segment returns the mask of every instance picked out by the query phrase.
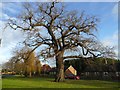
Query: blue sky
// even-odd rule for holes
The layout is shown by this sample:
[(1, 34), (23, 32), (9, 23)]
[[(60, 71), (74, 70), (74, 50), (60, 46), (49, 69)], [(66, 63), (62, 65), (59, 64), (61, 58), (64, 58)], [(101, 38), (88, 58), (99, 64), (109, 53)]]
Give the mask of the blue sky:
[[(118, 13), (117, 2), (88, 2), (90, 3), (82, 2), (74, 2), (70, 3), (66, 3), (67, 10), (77, 10), (78, 12), (78, 13), (84, 10), (87, 15), (92, 15), (97, 16), (100, 20), (100, 22), (98, 24), (98, 30), (97, 34), (96, 34), (98, 38), (103, 44), (104, 45), (117, 46), (118, 44), (118, 17), (117, 19)], [(0, 39), (1, 37), (3, 38), (2, 42), (2, 46), (0, 48), (0, 59), (1, 59), (0, 63), (7, 61), (11, 56), (11, 52), (14, 48), (18, 42), (22, 41), (25, 38), (21, 37), (22, 35), (23, 34), (19, 31), (13, 31), (9, 29), (11, 28), (7, 28), (7, 30), (3, 32), (3, 30), (0, 31)], [(0, 9), (2, 9), (2, 11), (0, 13), (3, 16), (0, 16), (0, 24), (2, 28), (7, 19), (12, 18), (16, 18), (16, 14), (17, 15), (22, 12), (19, 11), (21, 11), (20, 2), (16, 3), (0, 3)], [(116, 47), (116, 53), (118, 52)]]
[[(117, 3), (110, 2), (112, 3), (104, 2), (98, 2), (94, 3), (96, 2), (86, 3), (87, 2), (81, 3), (82, 2), (78, 3), (74, 2), (76, 3), (69, 3), (68, 6), (69, 10), (71, 9), (75, 10), (73, 9), (77, 9), (77, 11), (81, 12), (83, 10), (87, 13), (85, 14), (92, 15), (93, 15), (99, 18), (100, 19), (100, 23), (98, 25), (98, 29), (99, 37), (98, 35), (99, 39), (102, 39), (104, 35), (104, 37), (105, 37), (109, 36), (108, 37), (112, 35), (117, 29), (118, 28), (117, 17), (117, 10), (115, 11), (114, 10), (114, 9), (117, 5)], [(113, 12), (116, 12), (116, 15), (115, 13)], [(109, 35), (108, 33), (109, 31)]]

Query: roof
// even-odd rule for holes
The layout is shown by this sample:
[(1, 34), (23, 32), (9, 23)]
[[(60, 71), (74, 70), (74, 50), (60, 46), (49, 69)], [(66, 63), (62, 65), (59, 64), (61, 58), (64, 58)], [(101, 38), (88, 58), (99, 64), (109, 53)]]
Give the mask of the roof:
[(51, 68), (48, 64), (44, 64), (42, 67), (42, 71), (50, 71), (51, 69)]
[[(67, 68), (71, 71), (73, 70), (77, 70), (75, 69), (73, 69), (75, 68), (71, 65)], [(67, 69), (66, 68), (66, 70), (67, 70)]]
[(77, 72), (75, 68), (74, 70), (74, 68), (71, 64), (68, 69), (65, 70), (65, 73), (68, 74), (72, 74), (76, 75)]

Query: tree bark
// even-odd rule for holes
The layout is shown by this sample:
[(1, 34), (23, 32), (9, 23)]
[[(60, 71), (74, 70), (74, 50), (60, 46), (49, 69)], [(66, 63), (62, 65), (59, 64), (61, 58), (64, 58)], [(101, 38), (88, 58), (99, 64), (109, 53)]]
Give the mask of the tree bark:
[(63, 53), (65, 52), (63, 52), (59, 53), (56, 57), (56, 66), (57, 70), (56, 75), (55, 82), (63, 82), (64, 80), (64, 64), (63, 59), (64, 61), (63, 57)]

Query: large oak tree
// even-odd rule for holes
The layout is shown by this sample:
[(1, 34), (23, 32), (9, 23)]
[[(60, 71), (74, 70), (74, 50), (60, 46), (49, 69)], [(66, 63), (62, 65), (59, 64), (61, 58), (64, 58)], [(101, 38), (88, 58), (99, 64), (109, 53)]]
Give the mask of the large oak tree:
[[(76, 58), (81, 56), (70, 56), (63, 54), (68, 50), (75, 50), (76, 48), (82, 51), (82, 56), (90, 54), (94, 56), (95, 57), (98, 52), (97, 47), (95, 47), (96, 43), (96, 38), (94, 34), (94, 32), (96, 29), (97, 24), (98, 20), (95, 16), (91, 16), (87, 15), (83, 12), (76, 13), (78, 12), (76, 11), (67, 11), (63, 3), (53, 2), (48, 2), (46, 3), (24, 3), (24, 9), (22, 13), (18, 18), (17, 20), (15, 19), (10, 19), (8, 23), (8, 25), (12, 28), (16, 30), (21, 30), (28, 34), (28, 36), (24, 42), (24, 43), (30, 47), (33, 47), (33, 50), (31, 52), (35, 50), (42, 45), (46, 45), (48, 47), (39, 52), (46, 58), (50, 57), (54, 57), (56, 62), (57, 74), (55, 80), (56, 82), (63, 81), (64, 81), (64, 59), (69, 58)], [(97, 53), (93, 53), (96, 51), (97, 51)]]

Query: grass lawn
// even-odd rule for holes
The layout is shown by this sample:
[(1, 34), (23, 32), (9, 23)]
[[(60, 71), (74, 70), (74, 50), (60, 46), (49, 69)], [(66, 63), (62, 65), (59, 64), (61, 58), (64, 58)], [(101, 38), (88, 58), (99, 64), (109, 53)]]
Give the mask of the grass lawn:
[(106, 81), (94, 80), (67, 80), (64, 82), (58, 82), (60, 83), (56, 82), (53, 82), (54, 79), (52, 78), (26, 78), (18, 76), (14, 76), (16, 77), (3, 78), (2, 81), (2, 88), (118, 88), (120, 85), (120, 81), (119, 83), (117, 82)]

